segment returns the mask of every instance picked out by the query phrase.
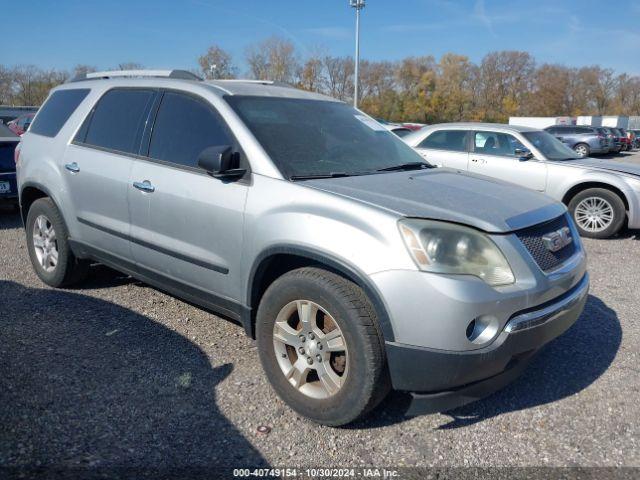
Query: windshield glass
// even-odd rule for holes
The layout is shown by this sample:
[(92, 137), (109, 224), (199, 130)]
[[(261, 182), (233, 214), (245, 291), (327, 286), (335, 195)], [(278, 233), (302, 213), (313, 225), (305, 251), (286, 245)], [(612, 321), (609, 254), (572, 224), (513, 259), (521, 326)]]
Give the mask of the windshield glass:
[(425, 163), (422, 158), (401, 140), (383, 126), (349, 106), (339, 102), (272, 97), (228, 96), (226, 100), (245, 123), (286, 178), (340, 174), (354, 175), (372, 173), (385, 168), (411, 163)]
[(534, 131), (532, 132), (523, 132), (522, 135), (530, 142), (549, 160), (568, 160), (580, 158), (574, 151), (553, 136), (546, 132), (540, 131)]

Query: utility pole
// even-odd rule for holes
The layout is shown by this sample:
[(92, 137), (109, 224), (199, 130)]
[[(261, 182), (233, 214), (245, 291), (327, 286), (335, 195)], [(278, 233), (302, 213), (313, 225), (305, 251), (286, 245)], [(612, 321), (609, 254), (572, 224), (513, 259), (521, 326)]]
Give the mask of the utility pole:
[(356, 9), (356, 23), (355, 46), (355, 58), (354, 81), (354, 106), (356, 109), (358, 105), (359, 83), (359, 61), (360, 49), (359, 44), (360, 16), (360, 12), (365, 6), (365, 0), (350, 0), (350, 6)]

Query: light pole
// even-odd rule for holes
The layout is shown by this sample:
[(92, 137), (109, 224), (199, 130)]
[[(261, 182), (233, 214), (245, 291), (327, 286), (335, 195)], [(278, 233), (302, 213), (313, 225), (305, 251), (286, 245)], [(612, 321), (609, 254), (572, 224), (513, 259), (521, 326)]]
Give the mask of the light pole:
[(359, 56), (360, 52), (359, 43), (360, 16), (360, 12), (365, 6), (365, 0), (350, 0), (350, 6), (356, 9), (356, 26), (355, 49), (355, 59), (354, 82), (354, 107), (357, 108), (358, 104), (359, 80)]

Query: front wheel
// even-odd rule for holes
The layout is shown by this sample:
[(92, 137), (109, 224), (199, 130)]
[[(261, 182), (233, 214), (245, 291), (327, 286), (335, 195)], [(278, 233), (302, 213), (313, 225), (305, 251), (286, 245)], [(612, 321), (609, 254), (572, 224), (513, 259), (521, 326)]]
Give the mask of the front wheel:
[(383, 343), (377, 327), (375, 311), (364, 292), (353, 283), (331, 272), (319, 268), (307, 267), (289, 272), (277, 279), (266, 291), (258, 308), (256, 328), (257, 344), (261, 362), (267, 377), (278, 395), (294, 410), (317, 423), (333, 426), (339, 426), (352, 422), (372, 409), (385, 397), (390, 387), (385, 362)]
[(580, 233), (584, 237), (601, 239), (610, 237), (618, 233), (624, 223), (626, 211), (624, 203), (618, 195), (609, 190), (598, 188), (591, 188), (578, 193), (569, 203), (569, 209)]

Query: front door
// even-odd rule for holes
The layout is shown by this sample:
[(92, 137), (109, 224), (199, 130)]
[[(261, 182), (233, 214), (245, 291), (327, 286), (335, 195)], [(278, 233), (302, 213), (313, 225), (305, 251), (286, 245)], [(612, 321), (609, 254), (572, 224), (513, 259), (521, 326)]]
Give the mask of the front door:
[(196, 296), (201, 291), (215, 294), (223, 302), (217, 305), (224, 307), (225, 299), (233, 302), (239, 300), (240, 278), (238, 268), (241, 252), (244, 209), (248, 186), (246, 180), (230, 181), (213, 178), (197, 166), (197, 157), (206, 147), (236, 144), (223, 120), (208, 102), (191, 95), (169, 91), (164, 93), (160, 103), (149, 143), (147, 159), (137, 159), (133, 166), (128, 194), (131, 211), (133, 257), (143, 273), (164, 277), (163, 281), (176, 282), (177, 288)]
[(472, 139), (472, 150), (470, 154), (469, 171), (490, 177), (521, 185), (533, 190), (544, 191), (546, 187), (547, 168), (545, 162), (534, 158), (525, 160), (517, 150), (526, 150), (525, 146), (512, 135), (506, 133), (485, 131), (474, 131)]

